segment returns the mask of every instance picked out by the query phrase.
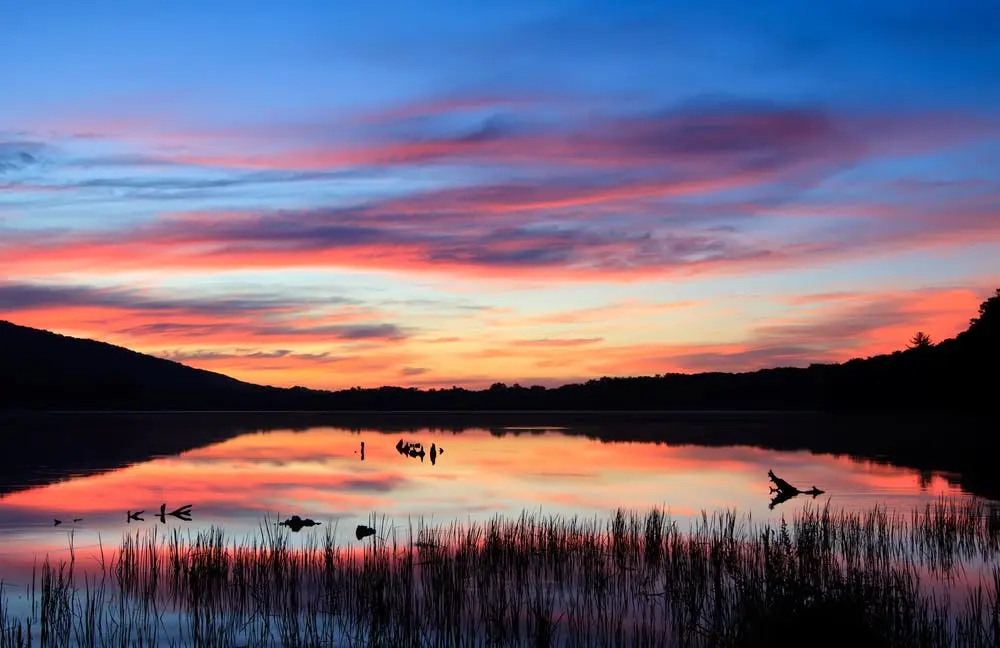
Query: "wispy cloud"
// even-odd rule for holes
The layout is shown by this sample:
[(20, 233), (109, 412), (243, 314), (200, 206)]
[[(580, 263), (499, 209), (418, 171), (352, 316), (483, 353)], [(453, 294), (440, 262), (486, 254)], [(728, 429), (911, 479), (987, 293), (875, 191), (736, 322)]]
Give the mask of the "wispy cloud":
[[(290, 311), (302, 305), (302, 301), (295, 301), (273, 295), (228, 296), (215, 298), (200, 298), (166, 297), (137, 289), (121, 288), (100, 288), (84, 285), (30, 283), (24, 282), (0, 282), (0, 309), (7, 311), (19, 311), (55, 307), (87, 306), (152, 311), (170, 311), (209, 314), (244, 313), (278, 313)], [(354, 300), (341, 297), (326, 297), (322, 302), (328, 305), (355, 304)]]
[(270, 351), (242, 349), (227, 352), (202, 350), (192, 351), (164, 351), (157, 354), (161, 357), (183, 363), (206, 361), (261, 360), (285, 359), (299, 361), (315, 361), (319, 363), (326, 363), (335, 362), (342, 359), (332, 355), (328, 352), (318, 353), (297, 353), (287, 349), (279, 349)]
[[(717, 274), (798, 267), (851, 256), (881, 254), (893, 248), (955, 243), (997, 236), (996, 187), (928, 201), (925, 191), (857, 202), (821, 194), (822, 182), (865, 161), (968, 142), (996, 125), (981, 118), (962, 120), (948, 114), (858, 115), (763, 103), (697, 103), (662, 111), (591, 118), (565, 125), (486, 121), (460, 134), (403, 137), (362, 145), (359, 149), (213, 157), (183, 156), (163, 159), (184, 172), (55, 179), (43, 185), (78, 191), (111, 190), (115, 201), (201, 199), (213, 192), (249, 186), (352, 178), (398, 166), (455, 163), (505, 168), (493, 182), (414, 188), (394, 196), (359, 196), (351, 202), (296, 209), (182, 210), (107, 230), (11, 229), (0, 249), (17, 272), (55, 271), (70, 258), (82, 266), (121, 270), (152, 266), (176, 272), (188, 268), (346, 268), (502, 278), (540, 276), (561, 280), (625, 279), (692, 274)], [(148, 165), (158, 157), (144, 152), (141, 157), (109, 156), (119, 166)], [(794, 226), (772, 222), (791, 217), (800, 223)]]
[(610, 223), (556, 224), (543, 212), (516, 224), (477, 223), (473, 216), (465, 226), (453, 227), (453, 217), (422, 216), (407, 222), (402, 214), (380, 212), (378, 208), (313, 210), (252, 214), (231, 214), (169, 217), (133, 229), (102, 233), (11, 232), (0, 245), (8, 266), (25, 272), (62, 269), (70, 258), (77, 268), (102, 268), (107, 271), (155, 267), (180, 272), (193, 268), (354, 268), (395, 272), (503, 278), (544, 277), (551, 280), (624, 280), (682, 274), (712, 274), (790, 268), (902, 249), (996, 239), (1000, 234), (1000, 222), (992, 196), (970, 205), (923, 209), (886, 208), (886, 216), (829, 223), (823, 214), (811, 226), (807, 218), (793, 233), (753, 234), (749, 231), (757, 215), (748, 212), (734, 217), (732, 227), (706, 227), (650, 223), (645, 215)]
[(592, 345), (603, 341), (603, 338), (598, 337), (594, 338), (567, 338), (563, 339), (555, 338), (547, 338), (527, 340), (519, 340), (512, 343), (515, 346), (538, 347), (576, 347)]
[(250, 341), (267, 341), (271, 344), (284, 342), (321, 341), (328, 344), (375, 340), (386, 342), (403, 340), (412, 334), (411, 330), (393, 323), (377, 321), (378, 311), (349, 298), (325, 296), (313, 299), (306, 296), (281, 296), (261, 294), (191, 297), (166, 297), (153, 291), (118, 288), (99, 288), (83, 285), (63, 285), (20, 283), (0, 283), (0, 310), (11, 314), (21, 323), (47, 328), (71, 329), (77, 331), (99, 325), (103, 335), (146, 348), (151, 345), (206, 343), (229, 344)]
[(951, 145), (986, 133), (997, 124), (980, 117), (931, 113), (912, 115), (858, 115), (828, 112), (818, 107), (729, 101), (688, 105), (651, 112), (594, 117), (561, 125), (532, 121), (530, 115), (499, 120), (493, 115), (482, 118), (478, 125), (449, 133), (428, 132), (379, 134), (374, 130), (367, 142), (295, 146), (295, 138), (316, 139), (311, 129), (287, 133), (293, 144), (280, 150), (255, 153), (254, 148), (273, 149), (274, 136), (266, 125), (259, 131), (248, 129), (232, 138), (212, 137), (209, 133), (191, 136), (187, 149), (244, 147), (244, 151), (118, 154), (81, 160), (90, 165), (165, 165), (225, 169), (268, 169), (300, 172), (461, 162), (536, 166), (541, 163), (576, 169), (589, 167), (626, 169), (651, 168), (713, 172), (726, 175), (736, 172), (775, 173), (820, 165), (844, 165), (868, 155), (889, 154)]
[[(85, 26), (40, 49), (52, 17), (29, 7), (4, 42), (15, 52), (72, 50), (73, 56), (21, 56), (9, 74), (0, 131), (0, 315), (21, 323), (103, 339), (264, 383), (314, 385), (552, 383), (595, 376), (804, 364), (892, 350), (920, 326), (937, 337), (956, 331), (976, 305), (971, 293), (935, 290), (934, 285), (977, 286), (995, 281), (988, 262), (1000, 246), (1000, 114), (992, 61), (999, 59), (996, 10), (971, 1), (952, 8), (874, 0), (861, 8), (834, 3), (739, 10), (710, 0), (688, 3), (590, 3), (582, 10), (476, 4), (439, 13), (401, 6), (380, 23), (381, 39), (365, 38), (371, 7), (291, 9), (274, 21), (254, 7), (235, 15), (208, 3), (151, 19), (83, 12), (68, 22)], [(338, 33), (315, 41), (315, 24), (334, 24)], [(760, 298), (729, 301), (729, 295), (759, 291)]]
[(44, 143), (29, 141), (0, 141), (0, 176), (23, 170), (39, 165), (43, 162), (45, 153), (48, 147)]

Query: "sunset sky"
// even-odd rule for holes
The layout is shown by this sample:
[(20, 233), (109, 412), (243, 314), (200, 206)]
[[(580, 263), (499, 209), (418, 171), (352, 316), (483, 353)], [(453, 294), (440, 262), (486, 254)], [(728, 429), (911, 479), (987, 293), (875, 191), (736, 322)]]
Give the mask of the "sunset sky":
[(0, 319), (114, 343), (255, 382), (333, 388), (361, 385), (482, 386), (498, 381), (553, 385), (597, 376), (750, 369), (840, 360), (900, 349), (919, 328), (938, 340), (961, 330), (1000, 280), (1000, 4), (989, 0), (695, 1), (316, 2), (82, 2), (35, 0), (4, 6), (0, 36)]

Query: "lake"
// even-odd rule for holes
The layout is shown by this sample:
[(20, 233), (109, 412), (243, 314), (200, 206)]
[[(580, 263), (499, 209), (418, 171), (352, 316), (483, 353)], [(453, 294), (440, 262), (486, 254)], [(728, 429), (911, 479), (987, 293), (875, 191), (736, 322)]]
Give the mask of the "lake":
[[(883, 456), (879, 461), (790, 448), (756, 447), (743, 438), (760, 438), (780, 447), (814, 434), (822, 443), (841, 422), (791, 415), (599, 416), (526, 415), (438, 419), (416, 415), (403, 419), (359, 415), (344, 421), (313, 417), (268, 420), (233, 416), (69, 417), (6, 423), (7, 456), (0, 464), (0, 577), (10, 598), (23, 601), (33, 565), (45, 557), (65, 558), (72, 543), (76, 561), (84, 571), (101, 550), (118, 544), (124, 533), (157, 530), (190, 534), (221, 525), (230, 538), (259, 536), (261, 526), (296, 514), (322, 523), (292, 535), (292, 543), (308, 543), (333, 528), (338, 545), (356, 545), (355, 526), (373, 521), (380, 535), (422, 524), (483, 521), (527, 511), (547, 515), (609, 518), (619, 506), (644, 513), (658, 506), (683, 525), (721, 509), (733, 509), (757, 521), (776, 520), (827, 505), (836, 510), (865, 511), (877, 505), (905, 517), (946, 497), (959, 502), (977, 497), (962, 486), (962, 474), (894, 465)], [(825, 492), (816, 498), (802, 495), (772, 506), (768, 470), (804, 490), (814, 485)], [(190, 521), (159, 513), (163, 504), (167, 512), (191, 504)], [(144, 511), (140, 520), (127, 520), (127, 512)], [(973, 569), (989, 569), (992, 561), (977, 561)], [(422, 455), (406, 450), (420, 443)]]
[[(211, 421), (164, 418), (130, 420), (91, 417), (62, 422), (68, 427), (32, 428), (33, 456), (20, 453), (13, 461), (33, 467), (18, 483), (0, 477), (0, 543), (3, 557), (23, 552), (65, 551), (71, 531), (77, 549), (90, 548), (144, 524), (189, 530), (222, 524), (230, 533), (256, 532), (261, 518), (296, 515), (338, 526), (345, 538), (374, 513), (402, 526), (409, 517), (441, 522), (487, 519), (497, 514), (517, 515), (524, 509), (562, 515), (606, 516), (619, 507), (645, 510), (658, 505), (680, 519), (729, 506), (760, 519), (792, 514), (798, 508), (829, 503), (836, 508), (861, 509), (877, 504), (909, 511), (943, 496), (961, 498), (970, 496), (946, 474), (803, 450), (773, 450), (744, 445), (705, 446), (690, 444), (613, 440), (653, 434), (691, 424), (690, 419), (567, 421), (533, 424), (530, 416), (483, 425), (449, 422), (448, 428), (385, 424), (384, 417), (365, 427), (363, 417), (349, 428), (307, 423), (305, 428), (237, 426), (224, 418), (214, 430)], [(770, 509), (768, 469), (802, 489), (815, 485), (826, 492), (817, 498), (801, 496)], [(707, 440), (746, 423), (745, 419), (709, 417), (699, 421)], [(169, 511), (191, 503), (193, 519), (187, 523), (168, 516), (163, 524), (154, 518), (163, 502)], [(133, 444), (137, 454), (120, 467), (101, 466), (101, 453), (120, 458), (121, 448)], [(423, 444), (424, 458), (399, 454), (398, 441)], [(156, 446), (157, 437), (186, 441), (167, 454)], [(59, 465), (52, 465), (70, 434), (75, 445)], [(145, 510), (144, 522), (126, 522), (126, 511)], [(94, 464), (72, 468), (85, 449)], [(755, 423), (777, 428), (779, 420), (757, 417)], [(432, 462), (429, 452), (432, 445), (442, 453)]]

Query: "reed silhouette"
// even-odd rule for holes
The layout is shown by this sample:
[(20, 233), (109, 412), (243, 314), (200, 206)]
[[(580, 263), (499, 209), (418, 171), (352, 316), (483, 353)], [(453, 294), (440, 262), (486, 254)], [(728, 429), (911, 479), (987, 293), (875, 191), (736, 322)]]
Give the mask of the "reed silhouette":
[[(28, 633), (46, 637), (45, 646), (135, 646), (134, 637), (168, 637), (173, 645), (252, 646), (588, 646), (781, 648), (806, 646), (932, 648), (996, 648), (1000, 639), (1000, 570), (995, 569), (1000, 541), (1000, 510), (983, 501), (941, 501), (901, 516), (881, 507), (855, 512), (808, 506), (781, 521), (763, 521), (729, 510), (695, 516), (687, 529), (661, 508), (645, 512), (621, 510), (593, 519), (521, 513), (480, 522), (435, 525), (419, 520), (359, 549), (338, 544), (333, 530), (299, 544), (264, 524), (256, 537), (231, 537), (220, 528), (167, 536), (150, 529), (129, 535), (101, 561), (42, 562), (24, 613), (8, 600), (10, 590), (0, 588), (0, 646), (28, 646)], [(969, 595), (942, 602), (937, 591), (954, 585)], [(358, 525), (358, 541), (374, 535), (374, 527)]]

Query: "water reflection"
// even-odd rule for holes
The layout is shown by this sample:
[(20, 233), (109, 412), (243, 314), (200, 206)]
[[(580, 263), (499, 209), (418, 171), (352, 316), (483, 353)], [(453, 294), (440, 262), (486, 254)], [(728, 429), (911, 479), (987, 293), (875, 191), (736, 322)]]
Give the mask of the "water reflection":
[[(318, 427), (300, 431), (288, 429), (244, 434), (211, 445), (98, 474), (92, 474), (10, 493), (0, 498), (0, 543), (4, 546), (57, 551), (66, 547), (65, 523), (53, 530), (52, 519), (75, 519), (75, 541), (81, 545), (96, 543), (99, 534), (112, 539), (131, 525), (166, 524), (170, 515), (194, 530), (222, 524), (230, 533), (255, 532), (263, 516), (281, 519), (292, 510), (306, 518), (340, 525), (336, 530), (346, 538), (358, 520), (376, 512), (404, 525), (407, 518), (423, 517), (432, 522), (484, 520), (498, 513), (516, 514), (525, 509), (559, 514), (604, 515), (618, 507), (641, 509), (662, 505), (677, 518), (731, 506), (760, 518), (791, 514), (812, 497), (771, 499), (768, 471), (772, 469), (790, 483), (823, 484), (825, 492), (816, 501), (856, 510), (878, 502), (893, 507), (921, 506), (940, 495), (963, 497), (964, 493), (939, 475), (804, 451), (782, 452), (745, 446), (713, 447), (632, 442), (605, 442), (560, 429), (508, 429), (501, 435), (478, 427), (458, 433), (421, 428), (406, 435), (372, 430)], [(164, 503), (153, 518), (141, 518), (152, 502), (190, 502), (170, 512)], [(191, 517), (192, 504), (198, 510), (197, 520)]]
[(814, 485), (809, 490), (801, 490), (788, 482), (776, 476), (773, 470), (768, 470), (768, 476), (773, 485), (769, 488), (772, 495), (769, 505), (769, 509), (773, 510), (778, 505), (801, 495), (812, 497), (814, 499), (826, 492), (819, 489)]
[(431, 465), (436, 466), (438, 456), (444, 453), (444, 449), (437, 446), (436, 443), (431, 443), (429, 452), (425, 450), (423, 442), (410, 442), (400, 439), (395, 446), (396, 450), (399, 455), (416, 459), (419, 458), (421, 464), (424, 460), (425, 456), (429, 456)]

